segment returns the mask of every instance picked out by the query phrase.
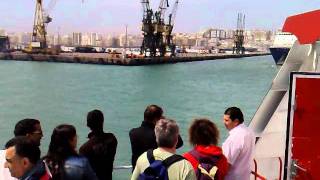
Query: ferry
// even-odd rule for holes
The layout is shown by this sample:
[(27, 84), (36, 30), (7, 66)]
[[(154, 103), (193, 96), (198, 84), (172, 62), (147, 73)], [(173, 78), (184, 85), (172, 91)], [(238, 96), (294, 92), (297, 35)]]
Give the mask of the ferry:
[(285, 22), (282, 31), (294, 34), (297, 38), (290, 50), (264, 99), (255, 114), (249, 126), (256, 133), (256, 146), (255, 150), (252, 174), (252, 179), (259, 179), (263, 180), (268, 179), (291, 180), (320, 180), (320, 143), (319, 139), (320, 135), (320, 119), (319, 115), (320, 109), (320, 64), (319, 60), (320, 50), (320, 27), (318, 23), (320, 16), (320, 10), (313, 11), (288, 17)]
[(277, 32), (275, 36), (275, 38), (273, 44), (269, 49), (271, 54), (272, 55), (274, 60), (277, 65), (282, 65), (290, 49), (296, 40), (297, 39), (296, 36), (288, 32)]

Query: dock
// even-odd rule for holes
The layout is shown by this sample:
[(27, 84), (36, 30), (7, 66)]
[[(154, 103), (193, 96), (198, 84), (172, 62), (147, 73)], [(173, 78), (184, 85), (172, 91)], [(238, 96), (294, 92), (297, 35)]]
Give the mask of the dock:
[(3, 60), (29, 61), (44, 62), (70, 63), (94, 64), (109, 65), (132, 66), (150, 65), (157, 64), (167, 64), (183, 62), (203, 61), (208, 60), (217, 60), (222, 59), (241, 58), (246, 57), (261, 56), (270, 55), (270, 53), (264, 52), (257, 52), (245, 54), (194, 54), (188, 53), (184, 54), (180, 54), (174, 57), (143, 57), (123, 58), (121, 54), (97, 53), (62, 53), (58, 55), (36, 54), (30, 54), (19, 52), (13, 52), (9, 53), (0, 53), (0, 59)]

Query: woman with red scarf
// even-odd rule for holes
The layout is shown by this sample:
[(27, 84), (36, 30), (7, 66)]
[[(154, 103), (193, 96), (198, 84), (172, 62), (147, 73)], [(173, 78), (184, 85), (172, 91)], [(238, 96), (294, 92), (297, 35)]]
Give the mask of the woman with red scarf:
[(207, 119), (195, 119), (192, 123), (189, 129), (189, 142), (195, 147), (190, 151), (183, 155), (192, 165), (197, 175), (197, 179), (200, 180), (208, 179), (223, 180), (228, 170), (228, 163), (226, 158), (223, 154), (221, 148), (217, 146), (219, 137), (219, 131), (214, 123)]

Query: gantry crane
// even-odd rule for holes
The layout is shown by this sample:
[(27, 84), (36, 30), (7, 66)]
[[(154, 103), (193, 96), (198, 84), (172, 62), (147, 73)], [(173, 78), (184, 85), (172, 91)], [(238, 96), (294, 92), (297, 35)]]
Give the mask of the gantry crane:
[(56, 3), (57, 0), (51, 0), (48, 7), (46, 13), (43, 9), (43, 1), (41, 0), (36, 0), (36, 4), (34, 20), (33, 29), (31, 40), (31, 41), (28, 47), (24, 49), (24, 52), (31, 53), (55, 54), (57, 54), (58, 50), (52, 47), (48, 49), (47, 38), (46, 40), (47, 33), (46, 28), (48, 24), (52, 21), (52, 19), (49, 15), (49, 13), (53, 8)]
[(234, 40), (233, 55), (234, 53), (239, 54), (244, 54), (245, 52), (245, 48), (243, 47), (244, 41), (244, 37), (245, 19), (245, 15), (241, 13), (238, 13), (237, 22), (237, 28), (234, 34)]
[(171, 48), (171, 55), (174, 55), (175, 46), (172, 42), (172, 31), (174, 24), (174, 20), (176, 15), (178, 4), (178, 0), (177, 0), (168, 18), (168, 23), (166, 22), (166, 18), (165, 14), (169, 4), (168, 0), (161, 0), (157, 11), (153, 12), (150, 6), (149, 0), (142, 0), (143, 12), (142, 28), (143, 34), (143, 40), (141, 48), (141, 54), (147, 56), (149, 51), (149, 56), (153, 57), (158, 55), (163, 56), (167, 53), (167, 48)]
[(176, 47), (174, 43), (173, 44), (173, 39), (172, 32), (175, 22), (176, 15), (178, 6), (179, 0), (176, 0), (176, 1), (173, 7), (172, 11), (169, 15), (169, 22), (167, 26), (166, 27), (166, 32), (165, 30), (164, 34), (166, 41), (166, 43), (169, 47), (171, 51), (171, 56), (175, 56), (175, 49)]

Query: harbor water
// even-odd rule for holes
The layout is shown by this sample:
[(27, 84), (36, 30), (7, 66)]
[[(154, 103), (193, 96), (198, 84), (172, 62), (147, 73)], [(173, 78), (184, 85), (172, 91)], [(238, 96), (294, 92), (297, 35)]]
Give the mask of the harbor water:
[[(133, 67), (78, 64), (54, 63), (42, 62), (0, 61), (0, 147), (4, 146), (5, 142), (13, 136), (13, 129), (16, 122), (24, 118), (35, 118), (41, 120), (44, 136), (41, 146), (42, 155), (46, 154), (47, 149), (53, 128), (59, 124), (66, 123), (74, 125), (77, 129), (78, 137), (78, 147), (85, 142), (89, 131), (86, 125), (86, 113), (95, 108), (102, 110), (105, 115), (105, 130), (114, 133), (118, 140), (118, 147), (114, 166), (130, 165), (131, 151), (128, 133), (131, 128), (139, 126), (142, 120), (145, 107), (150, 104), (156, 104), (163, 107), (165, 116), (176, 120), (180, 127), (180, 132), (185, 144), (178, 152), (182, 153), (190, 149), (187, 134), (188, 127), (193, 118), (200, 117), (207, 117), (213, 120), (219, 127), (222, 141), (227, 137), (227, 132), (223, 126), (222, 117), (225, 108), (232, 106), (239, 106), (245, 114), (245, 123), (248, 124), (269, 88), (272, 80), (278, 70), (273, 61), (271, 56), (261, 56), (244, 58), (160, 65), (140, 66)], [(132, 170), (114, 170), (114, 180), (128, 179)]]

